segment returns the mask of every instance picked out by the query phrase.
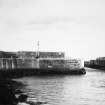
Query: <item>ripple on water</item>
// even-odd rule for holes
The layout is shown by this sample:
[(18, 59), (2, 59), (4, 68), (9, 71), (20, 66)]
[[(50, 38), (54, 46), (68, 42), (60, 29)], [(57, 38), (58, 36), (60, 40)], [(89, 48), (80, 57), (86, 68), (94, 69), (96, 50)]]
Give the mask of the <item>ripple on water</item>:
[(24, 87), (22, 87), (25, 92), (29, 95), (29, 99), (33, 101), (39, 101), (48, 102), (48, 104), (53, 105), (105, 105), (105, 73), (92, 69), (88, 69), (86, 75), (78, 76), (54, 76), (36, 77), (27, 77), (19, 79), (17, 79), (26, 84)]

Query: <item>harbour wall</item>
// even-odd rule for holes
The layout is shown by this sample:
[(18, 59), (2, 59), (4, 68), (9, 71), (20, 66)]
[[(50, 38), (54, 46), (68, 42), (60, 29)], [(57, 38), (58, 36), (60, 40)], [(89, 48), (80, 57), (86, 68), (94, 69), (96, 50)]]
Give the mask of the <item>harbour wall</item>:
[(40, 52), (40, 57), (39, 55), (38, 57), (36, 52), (28, 52), (22, 51), (24, 52), (0, 52), (0, 77), (18, 77), (31, 75), (38, 74), (58, 74), (56, 73), (61, 74), (74, 74), (72, 73), (77, 74), (75, 73), (80, 74), (78, 73), (79, 71), (81, 75), (82, 73), (83, 74), (85, 70), (83, 69), (82, 71), (81, 64), (77, 59), (67, 59), (66, 61), (65, 56), (66, 55), (62, 52)]
[(69, 68), (74, 69), (78, 69), (82, 67), (80, 62), (77, 60), (71, 59), (73, 60), (67, 60), (56, 58), (57, 59), (52, 58), (48, 59), (40, 58), (41, 59), (31, 58), (0, 58), (0, 70), (7, 70), (22, 69), (37, 69), (41, 68), (39, 69), (48, 68), (60, 68), (58, 69), (66, 68), (71, 69)]
[[(40, 58), (44, 59), (45, 57), (45, 59), (48, 58), (57, 58), (61, 59), (59, 58), (64, 58), (65, 56), (64, 52), (40, 52), (26, 51), (10, 52), (8, 52), (0, 51), (0, 70), (16, 69), (32, 68), (39, 68), (39, 66), (38, 62), (39, 62), (37, 58), (37, 57)], [(40, 67), (43, 67), (43, 63), (40, 63)]]
[(66, 61), (66, 66), (64, 60), (58, 61), (60, 60), (52, 61), (51, 63), (51, 60), (43, 60), (43, 58), (39, 60), (39, 59), (34, 58), (32, 59), (33, 58), (28, 59), (30, 58), (25, 59), (15, 58), (0, 58), (0, 78), (9, 78), (7, 77), (11, 78), (9, 77), (13, 78), (13, 77), (17, 78), (25, 76), (40, 75), (44, 75), (48, 74), (46, 75), (55, 74), (53, 75), (58, 74), (83, 74), (87, 73), (85, 71), (85, 69), (81, 68), (81, 66), (77, 64), (77, 67), (72, 61), (72, 65), (70, 64), (71, 62), (69, 62), (67, 63)]
[(85, 61), (84, 64), (85, 67), (95, 68), (96, 69), (105, 70), (105, 57), (101, 57), (97, 58), (93, 60)]
[(37, 68), (37, 59), (27, 59), (13, 58), (0, 58), (0, 70), (6, 70), (10, 69), (8, 70), (12, 69), (10, 70), (17, 69), (23, 69), (28, 68), (26, 69), (31, 68)]

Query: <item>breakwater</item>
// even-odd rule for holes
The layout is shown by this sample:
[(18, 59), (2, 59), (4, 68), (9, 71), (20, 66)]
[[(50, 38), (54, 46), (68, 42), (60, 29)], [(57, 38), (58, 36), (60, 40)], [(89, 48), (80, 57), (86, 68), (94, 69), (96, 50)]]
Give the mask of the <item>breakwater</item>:
[(65, 54), (62, 52), (31, 52), (21, 51), (23, 52), (0, 52), (0, 76), (4, 77), (8, 76), (9, 77), (17, 77), (24, 76), (37, 75), (41, 75), (58, 74), (84, 74), (86, 73), (85, 69), (81, 66), (81, 61), (77, 59), (71, 59), (65, 58)]
[(1, 70), (5, 70), (12, 69), (10, 70), (19, 69), (22, 68), (20, 69), (29, 68), (37, 68), (37, 59), (27, 59), (13, 58), (0, 58), (0, 68)]
[[(74, 66), (74, 68), (72, 67), (73, 65), (71, 64), (71, 69), (69, 65), (70, 65), (69, 63), (67, 67), (67, 62), (65, 67), (65, 63), (64, 60), (53, 60), (55, 61), (49, 60), (51, 61), (50, 63), (48, 59), (48, 63), (47, 60), (43, 60), (43, 58), (41, 59), (40, 57), (40, 60), (35, 58), (31, 59), (33, 58), (28, 59), (30, 58), (23, 59), (22, 57), (22, 59), (18, 58), (1, 58), (0, 61), (0, 77), (4, 78), (9, 77), (21, 77), (25, 76), (40, 75), (50, 75), (55, 74), (53, 75), (60, 74), (64, 74), (62, 75), (67, 74), (65, 75), (72, 74), (86, 74), (86, 73), (85, 69), (80, 67), (81, 66)], [(51, 67), (52, 62), (53, 64), (53, 68), (49, 68)], [(57, 65), (58, 64), (60, 65)], [(50, 64), (50, 67), (49, 66)]]
[(13, 58), (0, 58), (0, 77), (4, 78), (9, 77), (20, 77), (24, 76), (33, 75), (36, 73), (37, 69), (37, 60), (35, 59), (27, 59)]
[(101, 57), (97, 58), (93, 60), (85, 61), (84, 64), (85, 67), (95, 68), (96, 69), (105, 70), (105, 57)]

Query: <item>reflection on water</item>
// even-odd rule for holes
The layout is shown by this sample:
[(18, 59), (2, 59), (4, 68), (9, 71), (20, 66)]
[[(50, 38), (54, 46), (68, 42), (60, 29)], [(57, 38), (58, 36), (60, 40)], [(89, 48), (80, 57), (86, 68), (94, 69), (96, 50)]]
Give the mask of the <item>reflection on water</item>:
[(78, 76), (77, 75), (57, 76), (46, 76), (40, 77), (36, 76), (32, 77), (27, 77), (19, 79), (17, 80), (20, 81), (26, 86), (20, 88), (24, 91), (24, 92), (28, 94), (29, 98), (29, 100), (36, 101), (42, 101), (50, 103), (48, 104), (51, 105), (105, 105), (105, 72), (100, 71), (92, 69), (87, 69), (87, 73), (86, 75), (82, 75)]

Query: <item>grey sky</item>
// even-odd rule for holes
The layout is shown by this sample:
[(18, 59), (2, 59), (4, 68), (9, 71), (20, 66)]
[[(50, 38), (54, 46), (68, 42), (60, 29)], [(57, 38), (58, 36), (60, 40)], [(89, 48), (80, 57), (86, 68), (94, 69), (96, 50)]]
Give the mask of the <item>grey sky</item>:
[(45, 51), (65, 51), (68, 56), (84, 58), (94, 58), (100, 56), (105, 56), (105, 1), (103, 0), (0, 0), (0, 50), (7, 50), (11, 51), (22, 50), (36, 50), (36, 43), (39, 39), (40, 43), (40, 50)]

